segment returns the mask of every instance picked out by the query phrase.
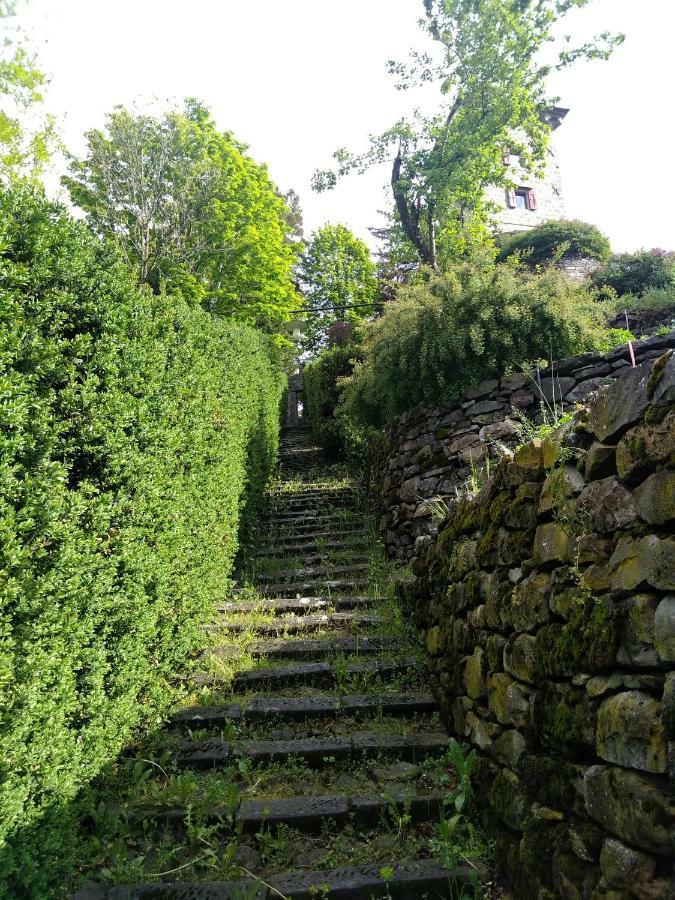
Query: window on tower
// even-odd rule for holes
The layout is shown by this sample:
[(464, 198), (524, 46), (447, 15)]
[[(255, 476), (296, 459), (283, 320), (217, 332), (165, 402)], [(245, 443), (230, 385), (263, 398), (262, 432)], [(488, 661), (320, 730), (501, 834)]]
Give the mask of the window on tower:
[(529, 209), (529, 190), (524, 188), (520, 188), (515, 190), (515, 208), (522, 209)]

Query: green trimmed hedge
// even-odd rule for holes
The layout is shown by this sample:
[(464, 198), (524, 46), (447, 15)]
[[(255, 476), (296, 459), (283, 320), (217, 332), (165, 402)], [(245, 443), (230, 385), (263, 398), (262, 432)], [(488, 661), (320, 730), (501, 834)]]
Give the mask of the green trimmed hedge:
[(596, 226), (576, 220), (554, 220), (542, 224), (529, 230), (499, 237), (497, 262), (502, 262), (515, 254), (520, 255), (525, 263), (532, 265), (540, 265), (552, 261), (559, 252), (563, 258), (579, 256), (592, 258), (601, 262), (607, 262), (611, 254), (611, 247), (609, 241)]
[(35, 830), (74, 798), (80, 787), (100, 772), (139, 731), (157, 726), (170, 693), (169, 680), (195, 648), (199, 626), (225, 588), (237, 547), (241, 514), (256, 505), (275, 459), (282, 378), (270, 340), (246, 326), (229, 324), (175, 297), (138, 292), (116, 253), (36, 192), (0, 190), (0, 407), (2, 418), (0, 469), (1, 570), (0, 595), (0, 687), (2, 764), (0, 790), (0, 881), (11, 896), (44, 896), (44, 853), (58, 845), (58, 833)]
[(315, 438), (325, 450), (328, 456), (333, 458), (340, 454), (344, 448), (343, 422), (334, 415), (341, 395), (338, 385), (338, 378), (352, 374), (357, 349), (352, 346), (343, 347), (337, 346), (325, 350), (313, 361), (305, 365), (303, 373), (303, 383), (307, 414), (312, 432)]

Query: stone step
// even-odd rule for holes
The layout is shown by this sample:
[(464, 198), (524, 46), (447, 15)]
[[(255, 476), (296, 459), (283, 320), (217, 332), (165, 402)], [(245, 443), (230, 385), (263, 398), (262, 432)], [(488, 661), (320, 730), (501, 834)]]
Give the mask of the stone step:
[(362, 526), (343, 528), (336, 532), (334, 529), (330, 530), (316, 531), (313, 526), (308, 526), (307, 531), (303, 529), (297, 529), (300, 533), (296, 534), (268, 535), (266, 539), (268, 540), (271, 548), (282, 548), (289, 544), (308, 543), (314, 543), (327, 539), (331, 539), (335, 540), (347, 537), (351, 539), (357, 538), (367, 540), (369, 536)]
[[(326, 657), (336, 653), (348, 654), (371, 655), (387, 652), (395, 652), (401, 649), (401, 643), (398, 638), (375, 636), (345, 636), (328, 639), (282, 639), (257, 642), (246, 648), (246, 652), (256, 658), (285, 659), (319, 657)], [(225, 644), (211, 647), (204, 651), (204, 655), (211, 655), (234, 660), (243, 653), (237, 644)]]
[(256, 581), (264, 584), (272, 582), (315, 580), (319, 579), (329, 581), (335, 580), (337, 576), (350, 575), (360, 575), (369, 570), (368, 561), (362, 563), (350, 564), (328, 567), (310, 567), (277, 571), (272, 573), (260, 573), (256, 575)]
[[(243, 896), (249, 900), (314, 900), (318, 897), (327, 897), (331, 900), (375, 900), (380, 897), (395, 900), (419, 900), (424, 897), (441, 899), (462, 896), (463, 887), (470, 885), (476, 876), (476, 868), (465, 863), (452, 870), (446, 870), (429, 858), (385, 865), (379, 863), (317, 871), (304, 869), (287, 874), (270, 876), (264, 882), (251, 879), (223, 882), (171, 882), (125, 885), (111, 887), (95, 884), (78, 891), (72, 900), (242, 900)], [(386, 869), (387, 877), (382, 874)]]
[(289, 634), (314, 631), (324, 628), (331, 628), (358, 627), (362, 626), (371, 627), (384, 624), (385, 620), (381, 617), (376, 615), (369, 615), (356, 612), (312, 614), (276, 618), (273, 622), (261, 623), (250, 626), (244, 621), (240, 622), (229, 621), (211, 624), (204, 626), (204, 630), (208, 632), (226, 631), (232, 633), (241, 633), (249, 630), (254, 634), (262, 635)]
[[(243, 833), (255, 834), (264, 826), (271, 829), (283, 824), (306, 834), (320, 834), (326, 825), (345, 826), (348, 822), (360, 828), (370, 828), (377, 825), (381, 817), (395, 807), (398, 813), (406, 811), (413, 823), (427, 822), (439, 817), (448, 798), (447, 792), (437, 791), (426, 794), (419, 794), (395, 792), (385, 795), (348, 796), (344, 795), (304, 796), (279, 799), (267, 798), (243, 801), (236, 809), (215, 806), (206, 813), (205, 820), (210, 823), (227, 822), (240, 827)], [(135, 807), (131, 816), (138, 821), (150, 821), (182, 828), (188, 815), (187, 807)]]
[[(305, 686), (328, 687), (339, 683), (341, 678), (360, 676), (367, 678), (376, 677), (384, 680), (408, 674), (418, 673), (421, 669), (420, 664), (416, 659), (411, 657), (395, 660), (370, 660), (349, 664), (339, 669), (325, 662), (304, 663), (288, 666), (264, 668), (235, 674), (231, 687), (234, 694), (262, 689)], [(217, 685), (221, 679), (208, 675), (195, 675), (192, 680), (197, 685)]]
[(314, 510), (339, 507), (352, 506), (356, 505), (356, 497), (352, 494), (317, 493), (312, 496), (282, 495), (271, 499), (267, 511), (276, 512), (283, 510)]
[(184, 741), (176, 747), (175, 764), (182, 769), (207, 769), (229, 764), (233, 760), (246, 759), (255, 764), (262, 764), (286, 761), (291, 758), (304, 760), (307, 764), (318, 768), (336, 761), (358, 760), (383, 755), (395, 756), (400, 761), (417, 762), (443, 753), (447, 750), (449, 739), (446, 732), (420, 732), (410, 735), (404, 735), (383, 731), (358, 731), (344, 737), (328, 735), (287, 740), (255, 740), (227, 741), (217, 738)]
[(254, 558), (273, 559), (280, 559), (290, 556), (303, 556), (306, 562), (320, 562), (331, 558), (330, 551), (337, 551), (338, 553), (360, 555), (368, 547), (368, 543), (364, 535), (364, 539), (361, 543), (336, 540), (327, 540), (323, 542), (317, 539), (294, 543), (289, 542), (256, 551), (247, 555)]
[(315, 593), (325, 593), (340, 592), (355, 594), (367, 589), (369, 585), (369, 579), (350, 580), (346, 579), (329, 580), (325, 579), (314, 579), (312, 580), (279, 582), (265, 585), (259, 589), (259, 593), (266, 597), (274, 596), (278, 597), (291, 596), (300, 596)]
[(339, 610), (355, 609), (369, 607), (374, 603), (374, 598), (367, 596), (350, 596), (340, 595), (333, 598), (329, 597), (301, 597), (285, 599), (281, 598), (260, 600), (250, 603), (227, 602), (216, 607), (217, 613), (244, 614), (258, 611), (265, 612), (271, 612), (277, 615), (292, 613), (300, 614), (306, 612), (332, 609)]
[(406, 716), (430, 714), (438, 708), (432, 695), (428, 693), (407, 693), (387, 694), (376, 694), (337, 695), (314, 697), (254, 697), (243, 706), (239, 704), (230, 704), (188, 707), (174, 714), (170, 720), (174, 726), (192, 728), (223, 726), (227, 722), (245, 720), (257, 721), (272, 718), (293, 721), (317, 718), (333, 718), (363, 714), (381, 714), (391, 716)]

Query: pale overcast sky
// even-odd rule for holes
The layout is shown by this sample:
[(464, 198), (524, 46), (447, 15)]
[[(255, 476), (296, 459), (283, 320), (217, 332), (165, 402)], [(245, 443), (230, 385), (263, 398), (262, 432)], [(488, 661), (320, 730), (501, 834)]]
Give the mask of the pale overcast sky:
[[(377, 210), (388, 206), (387, 169), (347, 179), (333, 194), (315, 196), (308, 185), (314, 168), (328, 166), (333, 150), (342, 145), (355, 150), (365, 145), (367, 135), (391, 124), (407, 111), (408, 97), (395, 91), (385, 69), (387, 58), (404, 58), (410, 45), (420, 45), (420, 0), (193, 0), (27, 0), (25, 18), (34, 30), (40, 62), (51, 78), (48, 103), (58, 117), (66, 144), (77, 151), (84, 129), (102, 124), (104, 113), (115, 104), (158, 98), (200, 97), (211, 109), (218, 124), (248, 144), (255, 158), (268, 163), (272, 176), (283, 190), (293, 186), (301, 195), (307, 231), (327, 221), (342, 221), (366, 238), (368, 225), (378, 224)], [(581, 64), (558, 79), (553, 89), (572, 111), (557, 134), (568, 216), (596, 223), (609, 235), (616, 250), (658, 246), (675, 249), (674, 123), (672, 94), (675, 83), (675, 3), (671, 0), (597, 0), (569, 17), (565, 29), (579, 39), (602, 30), (626, 32), (626, 42), (608, 63)]]

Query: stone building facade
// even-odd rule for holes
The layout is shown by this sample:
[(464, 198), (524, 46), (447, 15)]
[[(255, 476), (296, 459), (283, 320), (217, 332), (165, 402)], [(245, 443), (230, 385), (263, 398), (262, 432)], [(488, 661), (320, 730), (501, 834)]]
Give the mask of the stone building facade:
[(508, 233), (526, 230), (551, 220), (565, 218), (565, 209), (559, 165), (555, 143), (555, 133), (569, 110), (562, 108), (555, 108), (545, 113), (545, 120), (554, 133), (549, 144), (546, 170), (543, 178), (537, 178), (523, 171), (516, 156), (509, 157), (509, 165), (516, 188), (508, 190), (498, 187), (489, 187), (486, 192), (487, 198), (497, 206), (496, 220), (498, 232)]

